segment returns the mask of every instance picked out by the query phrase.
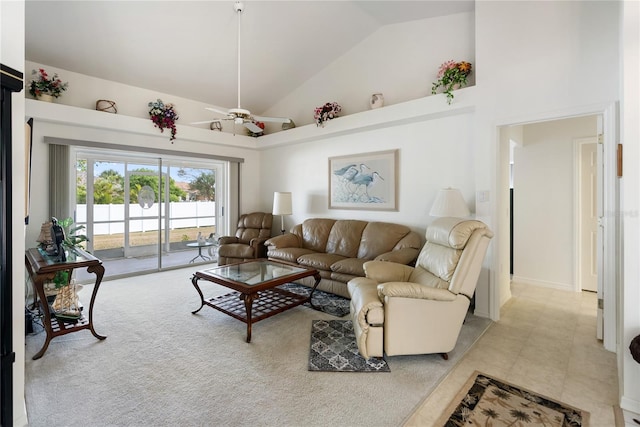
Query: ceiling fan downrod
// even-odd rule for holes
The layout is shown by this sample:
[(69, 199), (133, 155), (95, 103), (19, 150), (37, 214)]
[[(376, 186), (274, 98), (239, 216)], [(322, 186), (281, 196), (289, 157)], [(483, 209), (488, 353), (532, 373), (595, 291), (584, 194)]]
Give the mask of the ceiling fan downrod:
[(244, 5), (241, 1), (236, 1), (234, 4), (234, 9), (237, 13), (238, 17), (237, 42), (238, 46), (237, 57), (237, 103), (238, 109), (241, 109), (241, 72), (240, 74), (241, 66), (241, 18)]

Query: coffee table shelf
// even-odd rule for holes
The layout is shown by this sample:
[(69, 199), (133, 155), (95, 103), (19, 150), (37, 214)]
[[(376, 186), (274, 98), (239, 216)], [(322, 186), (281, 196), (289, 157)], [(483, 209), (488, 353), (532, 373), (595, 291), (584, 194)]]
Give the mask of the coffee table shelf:
[[(254, 323), (282, 312), (290, 308), (303, 304), (308, 301), (308, 296), (292, 293), (281, 289), (275, 288), (260, 292), (258, 299), (253, 300), (251, 320)], [(211, 298), (204, 303), (228, 315), (246, 323), (247, 321), (247, 315), (244, 301), (240, 292), (232, 292), (224, 295)]]

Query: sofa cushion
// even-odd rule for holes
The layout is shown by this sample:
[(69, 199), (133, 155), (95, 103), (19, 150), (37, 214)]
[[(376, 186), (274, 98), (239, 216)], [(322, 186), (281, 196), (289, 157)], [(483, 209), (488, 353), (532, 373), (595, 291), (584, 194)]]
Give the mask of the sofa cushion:
[(244, 258), (249, 259), (254, 258), (254, 249), (250, 246), (240, 243), (233, 243), (231, 244), (227, 244), (220, 246), (218, 252), (219, 256), (223, 257), (234, 258)]
[(455, 268), (459, 261), (462, 251), (439, 245), (431, 242), (427, 242), (421, 251), (416, 262), (416, 267), (424, 269), (448, 283), (451, 279), (454, 272)]
[[(416, 262), (417, 267), (425, 269), (443, 281), (450, 282), (463, 250), (475, 230), (487, 227), (482, 222), (473, 220), (465, 220), (457, 218), (440, 218), (427, 228), (426, 236), (427, 241), (420, 253)], [(441, 282), (438, 287), (442, 287)]]
[(268, 254), (270, 259), (274, 259), (291, 263), (297, 263), (297, 259), (301, 256), (308, 254), (316, 253), (310, 249), (290, 247), (292, 248), (287, 248), (273, 249), (269, 250)]
[[(411, 233), (410, 229), (404, 225), (381, 222), (369, 222), (362, 232), (357, 257), (362, 259), (371, 260), (380, 254), (388, 252), (394, 249), (402, 249), (402, 245), (398, 246), (404, 237)], [(420, 247), (420, 239), (416, 232), (415, 242), (411, 242), (418, 250)]]
[(365, 277), (364, 264), (368, 260), (356, 258), (348, 258), (343, 260), (338, 261), (331, 265), (331, 269), (333, 272), (351, 275)]
[(440, 218), (427, 228), (426, 237), (427, 241), (455, 249), (464, 249), (470, 237), (476, 229), (486, 228), (485, 224), (479, 221), (473, 220), (466, 220), (458, 218)]
[(331, 265), (339, 261), (344, 259), (344, 257), (335, 254), (319, 253), (311, 253), (309, 254), (302, 255), (297, 258), (298, 264), (311, 268), (319, 270), (331, 271)]
[(366, 221), (354, 220), (339, 220), (334, 223), (329, 235), (326, 247), (326, 252), (340, 255), (351, 258), (357, 257), (363, 231), (368, 224)]
[(273, 215), (270, 213), (255, 212), (241, 215), (238, 222), (235, 236), (239, 239), (239, 243), (250, 244), (251, 240), (255, 238), (265, 240), (270, 237), (272, 224)]
[(434, 288), (447, 289), (449, 285), (449, 282), (445, 281), (426, 270), (422, 268), (415, 268), (410, 276), (407, 281), (412, 282), (418, 283)]
[(332, 219), (325, 219), (318, 218), (314, 219), (308, 219), (304, 221), (301, 228), (303, 244), (305, 248), (310, 249), (316, 252), (326, 252), (328, 238), (332, 228), (336, 220)]
[(357, 275), (348, 274), (332, 272), (330, 277), (334, 280), (340, 282), (344, 283), (348, 283), (351, 279), (353, 279), (357, 277), (361, 277), (363, 276)]

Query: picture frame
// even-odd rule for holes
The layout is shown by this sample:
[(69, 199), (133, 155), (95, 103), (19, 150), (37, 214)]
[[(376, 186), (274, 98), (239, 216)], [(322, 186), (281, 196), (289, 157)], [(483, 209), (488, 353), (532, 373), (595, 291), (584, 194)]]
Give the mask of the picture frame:
[(398, 149), (384, 151), (330, 157), (328, 162), (329, 190), (328, 209), (348, 209), (397, 211), (397, 198)]

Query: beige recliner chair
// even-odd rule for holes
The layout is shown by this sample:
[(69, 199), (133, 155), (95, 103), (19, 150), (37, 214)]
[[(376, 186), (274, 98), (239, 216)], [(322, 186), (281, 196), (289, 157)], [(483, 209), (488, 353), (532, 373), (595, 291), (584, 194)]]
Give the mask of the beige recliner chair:
[(223, 265), (266, 257), (266, 247), (263, 243), (271, 236), (271, 232), (273, 217), (272, 213), (256, 212), (241, 215), (238, 220), (238, 224), (235, 236), (222, 236), (218, 241), (219, 245), (218, 252), (218, 265)]
[(427, 227), (426, 242), (419, 255), (415, 267), (384, 261), (370, 261), (364, 264), (366, 277), (349, 280), (348, 287), (351, 298), (351, 315), (360, 354), (365, 358), (397, 355), (439, 353), (446, 359), (456, 343), (476, 286), (488, 245), (493, 234), (484, 223), (476, 220), (466, 220), (455, 218), (439, 218)]

